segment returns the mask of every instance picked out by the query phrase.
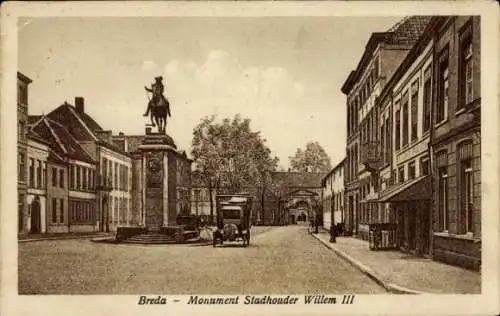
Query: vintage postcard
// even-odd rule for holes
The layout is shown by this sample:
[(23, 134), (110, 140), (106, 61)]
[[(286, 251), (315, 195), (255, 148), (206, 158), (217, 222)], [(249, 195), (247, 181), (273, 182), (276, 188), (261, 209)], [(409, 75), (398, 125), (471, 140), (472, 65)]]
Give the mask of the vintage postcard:
[(499, 220), (498, 101), (499, 9), (495, 2), (217, 2), (63, 2), (7, 3), (1, 7), (2, 80), (1, 93), (1, 232), (2, 266), (0, 312), (4, 315), (177, 315), (494, 315), (499, 313)]

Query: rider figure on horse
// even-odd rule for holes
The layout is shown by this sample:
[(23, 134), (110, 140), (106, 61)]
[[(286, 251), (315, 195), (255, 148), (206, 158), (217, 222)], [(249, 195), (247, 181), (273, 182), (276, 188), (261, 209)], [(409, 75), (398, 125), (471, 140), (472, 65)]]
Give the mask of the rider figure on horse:
[(151, 89), (145, 86), (146, 91), (152, 93), (153, 95), (148, 104), (146, 112), (142, 116), (148, 116), (151, 112), (151, 126), (155, 126), (153, 119), (154, 113), (155, 111), (152, 109), (159, 107), (163, 107), (161, 106), (167, 107), (167, 115), (170, 116), (169, 104), (163, 94), (164, 92), (164, 86), (162, 82), (163, 77), (159, 76), (160, 77), (155, 77), (155, 82), (151, 85)]

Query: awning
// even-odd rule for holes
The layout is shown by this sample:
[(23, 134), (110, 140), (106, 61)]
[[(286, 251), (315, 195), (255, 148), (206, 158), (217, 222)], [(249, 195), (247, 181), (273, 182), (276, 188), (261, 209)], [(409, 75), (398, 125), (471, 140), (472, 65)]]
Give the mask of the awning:
[(366, 199), (361, 200), (360, 203), (364, 203), (377, 202), (379, 201), (379, 194), (377, 193), (370, 193), (364, 198)]
[(424, 176), (409, 181), (400, 185), (393, 189), (391, 188), (383, 192), (378, 202), (400, 202), (416, 200), (421, 200), (430, 199), (432, 195), (431, 180), (430, 176)]
[(228, 205), (226, 206), (222, 206), (222, 210), (242, 210), (242, 207), (241, 206), (233, 205)]

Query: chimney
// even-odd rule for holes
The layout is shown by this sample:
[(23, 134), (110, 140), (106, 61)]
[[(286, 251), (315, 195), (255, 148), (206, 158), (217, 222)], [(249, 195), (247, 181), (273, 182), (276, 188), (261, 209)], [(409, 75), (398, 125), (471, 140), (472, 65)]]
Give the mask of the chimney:
[(83, 114), (84, 112), (84, 98), (82, 97), (75, 97), (75, 106), (77, 113)]

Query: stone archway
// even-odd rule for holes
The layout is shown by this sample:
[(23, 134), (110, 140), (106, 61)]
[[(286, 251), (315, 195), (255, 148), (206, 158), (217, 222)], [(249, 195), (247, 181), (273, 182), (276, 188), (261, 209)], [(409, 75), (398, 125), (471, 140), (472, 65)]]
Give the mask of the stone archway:
[(38, 197), (35, 197), (35, 198), (31, 204), (30, 208), (31, 212), (31, 217), (30, 215), (31, 221), (31, 227), (30, 232), (33, 233), (40, 233), (41, 231), (41, 207), (40, 202)]

